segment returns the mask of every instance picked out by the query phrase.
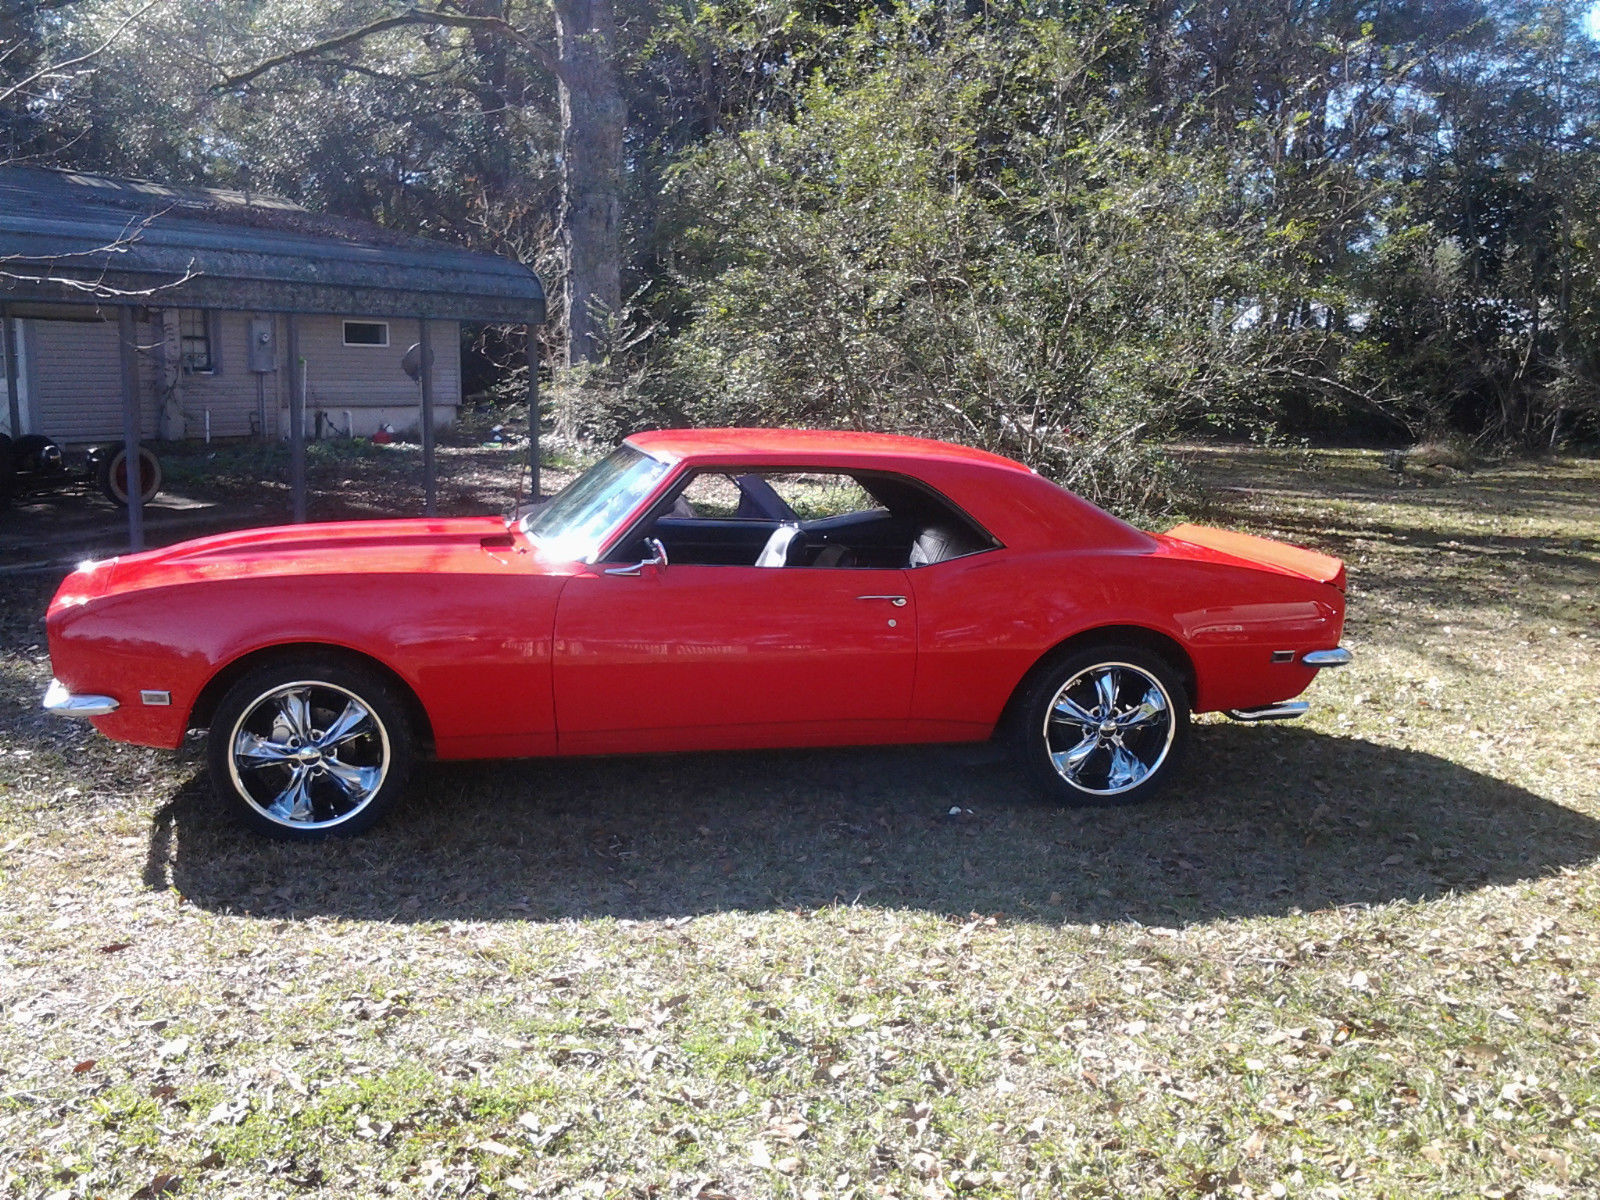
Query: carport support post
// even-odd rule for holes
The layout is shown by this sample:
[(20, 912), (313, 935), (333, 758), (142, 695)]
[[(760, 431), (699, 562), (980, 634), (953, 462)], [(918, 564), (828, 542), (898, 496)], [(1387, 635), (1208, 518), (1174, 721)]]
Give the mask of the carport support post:
[(140, 451), (140, 429), (141, 423), (137, 353), (135, 338), (134, 309), (127, 304), (118, 307), (119, 344), (123, 409), (123, 443), (126, 477), (128, 535), (130, 551), (138, 552), (144, 548), (142, 500), (142, 467)]
[(436, 511), (436, 480), (435, 473), (432, 357), (429, 320), (425, 315), (419, 318), (420, 334), (419, 345), (421, 396), (421, 439), (424, 475), (424, 512), (426, 516), (434, 516)]
[(290, 481), (292, 500), (292, 519), (294, 523), (304, 523), (307, 519), (306, 484), (306, 463), (304, 433), (304, 377), (300, 356), (299, 333), (297, 314), (289, 313), (286, 320), (287, 330), (287, 356), (290, 375), (289, 401)]
[(0, 306), (0, 343), (4, 346), (9, 414), (9, 435), (14, 439), (22, 436), (19, 390), (19, 370), (17, 356), (17, 331), (11, 319), (9, 307)]
[(530, 500), (536, 502), (541, 498), (540, 471), (540, 430), (538, 376), (541, 355), (536, 325), (529, 324), (525, 327), (527, 342), (526, 356), (529, 376), (527, 394), (528, 399), (530, 491)]

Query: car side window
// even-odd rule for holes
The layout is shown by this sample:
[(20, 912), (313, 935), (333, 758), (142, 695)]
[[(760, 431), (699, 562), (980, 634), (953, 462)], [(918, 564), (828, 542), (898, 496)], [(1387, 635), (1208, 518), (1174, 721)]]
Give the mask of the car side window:
[[(912, 479), (890, 474), (750, 468), (702, 470), (691, 475), (636, 538), (655, 537), (666, 547), (670, 562), (688, 565), (731, 565), (769, 568), (898, 569), (927, 566), (993, 548), (998, 543), (940, 495)], [(634, 551), (618, 549), (627, 558)]]
[(738, 512), (741, 494), (732, 477), (721, 473), (706, 472), (695, 475), (677, 496), (669, 515), (679, 519), (720, 520), (739, 519)]
[(766, 475), (765, 481), (801, 522), (819, 520), (878, 510), (883, 508), (854, 477), (844, 474), (805, 472)]

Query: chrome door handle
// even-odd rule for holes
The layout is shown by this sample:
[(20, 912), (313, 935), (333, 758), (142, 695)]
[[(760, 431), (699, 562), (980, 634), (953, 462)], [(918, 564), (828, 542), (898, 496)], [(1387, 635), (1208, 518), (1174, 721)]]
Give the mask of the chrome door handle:
[(907, 603), (907, 597), (898, 595), (862, 595), (857, 597), (858, 600), (869, 601), (877, 600), (886, 601), (897, 607), (904, 607)]

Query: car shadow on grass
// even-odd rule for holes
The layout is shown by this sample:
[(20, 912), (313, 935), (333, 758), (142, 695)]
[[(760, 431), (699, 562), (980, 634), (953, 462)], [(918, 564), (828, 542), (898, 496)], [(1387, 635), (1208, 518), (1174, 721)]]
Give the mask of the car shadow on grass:
[(273, 844), (230, 823), (195, 776), (153, 819), (146, 884), (172, 888), (206, 909), (281, 918), (317, 916), (394, 921), (664, 917), (849, 903), (961, 916), (1000, 913), (1039, 923), (1132, 921), (1161, 926), (1430, 897), (1548, 875), (1600, 857), (1600, 821), (1438, 757), (1292, 728), (1210, 724), (1197, 728), (1184, 781), (1152, 804), (1133, 808), (1063, 809), (1043, 801), (987, 746), (702, 755), (428, 766), (401, 810), (362, 838), (309, 845)]

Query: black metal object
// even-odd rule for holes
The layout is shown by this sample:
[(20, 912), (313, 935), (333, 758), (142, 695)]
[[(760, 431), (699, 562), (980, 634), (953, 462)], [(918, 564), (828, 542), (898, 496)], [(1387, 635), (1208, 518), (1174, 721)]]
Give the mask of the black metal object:
[(16, 440), (0, 433), (0, 501), (10, 498), (49, 494), (81, 487), (92, 490), (97, 488), (116, 503), (124, 503), (128, 485), (119, 487), (113, 483), (113, 469), (121, 463), (125, 480), (142, 485), (146, 463), (150, 463), (157, 481), (160, 477), (160, 463), (148, 448), (141, 446), (141, 467), (130, 476), (126, 470), (126, 460), (117, 444), (91, 446), (79, 452), (69, 452), (52, 439), (42, 435), (28, 435)]
[(36, 435), (16, 439), (0, 433), (0, 498), (56, 491), (84, 482), (90, 472), (73, 472), (60, 446), (50, 439)]

